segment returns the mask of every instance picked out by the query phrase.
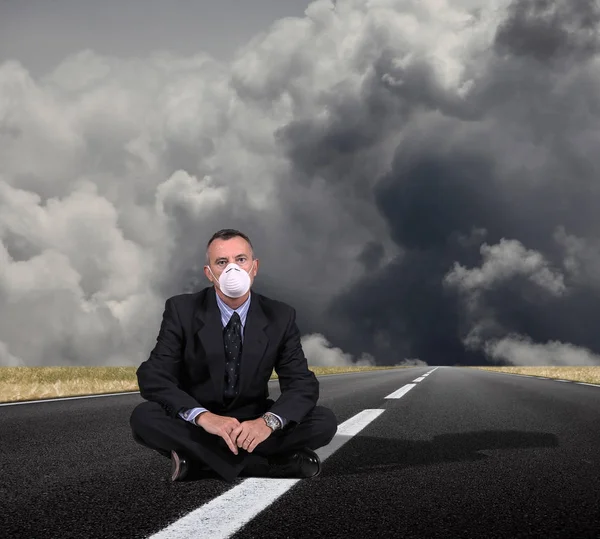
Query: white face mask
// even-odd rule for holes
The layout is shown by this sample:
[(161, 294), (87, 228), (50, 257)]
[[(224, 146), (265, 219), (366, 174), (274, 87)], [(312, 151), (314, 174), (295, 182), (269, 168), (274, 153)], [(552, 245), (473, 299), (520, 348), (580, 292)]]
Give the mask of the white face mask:
[[(233, 298), (238, 298), (244, 295), (250, 289), (251, 281), (250, 274), (234, 263), (229, 263), (221, 274), (218, 280), (219, 284), (219, 289), (227, 296)], [(216, 278), (209, 265), (208, 268), (212, 275)], [(252, 271), (255, 262), (253, 261), (250, 271)]]

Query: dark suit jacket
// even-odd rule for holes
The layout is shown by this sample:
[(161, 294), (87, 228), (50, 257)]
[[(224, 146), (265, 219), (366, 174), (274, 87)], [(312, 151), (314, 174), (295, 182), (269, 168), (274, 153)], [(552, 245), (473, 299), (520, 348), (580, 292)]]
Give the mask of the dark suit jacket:
[[(289, 420), (291, 425), (300, 422), (316, 405), (319, 395), (319, 383), (313, 372), (309, 370), (300, 342), (300, 333), (295, 321), (296, 315), (295, 309), (285, 303), (268, 298), (251, 290), (251, 302), (245, 323), (238, 396), (228, 405), (224, 404), (225, 359), (221, 316), (214, 287), (210, 286), (196, 293), (176, 295), (166, 300), (163, 318), (156, 344), (147, 360), (140, 365), (136, 372), (141, 396), (145, 399), (159, 403), (172, 418), (178, 417), (178, 412), (201, 405), (216, 414), (234, 417), (240, 420), (256, 418), (269, 409), (274, 413)], [(268, 381), (274, 368), (279, 378), (281, 395), (275, 403), (268, 396)]]

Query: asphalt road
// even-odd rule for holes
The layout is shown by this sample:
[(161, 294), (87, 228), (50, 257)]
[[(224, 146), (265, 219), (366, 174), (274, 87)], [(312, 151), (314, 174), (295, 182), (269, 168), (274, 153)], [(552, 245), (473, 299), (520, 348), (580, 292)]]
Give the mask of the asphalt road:
[[(321, 476), (308, 480), (240, 479), (231, 485), (216, 478), (174, 483), (169, 482), (170, 460), (135, 443), (130, 434), (129, 415), (142, 398), (136, 394), (0, 406), (0, 538), (20, 539), (115, 538), (265, 538), (359, 537), (363, 539), (384, 537), (455, 538), (600, 538), (600, 386), (449, 367), (417, 367), (405, 369), (321, 377), (321, 404), (330, 407), (337, 415), (341, 433), (322, 451), (323, 469)], [(276, 381), (271, 392), (272, 399), (279, 395)]]

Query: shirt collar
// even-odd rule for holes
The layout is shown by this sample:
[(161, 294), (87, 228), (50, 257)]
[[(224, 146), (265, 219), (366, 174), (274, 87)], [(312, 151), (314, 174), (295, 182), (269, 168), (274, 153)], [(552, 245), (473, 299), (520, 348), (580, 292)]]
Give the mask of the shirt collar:
[(215, 289), (215, 294), (217, 301), (218, 306), (221, 313), (221, 319), (224, 327), (226, 326), (232, 316), (234, 311), (238, 313), (241, 319), (242, 327), (244, 327), (246, 320), (248, 311), (250, 306), (251, 298), (252, 294), (250, 294), (247, 300), (240, 306), (235, 310), (230, 307), (223, 302), (219, 295)]

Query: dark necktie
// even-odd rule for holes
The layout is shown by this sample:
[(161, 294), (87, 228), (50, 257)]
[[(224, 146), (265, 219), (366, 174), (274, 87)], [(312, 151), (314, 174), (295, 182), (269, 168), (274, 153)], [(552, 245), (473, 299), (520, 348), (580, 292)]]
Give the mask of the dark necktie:
[(224, 330), (224, 343), (226, 360), (225, 379), (225, 388), (224, 395), (226, 400), (235, 398), (237, 391), (237, 384), (242, 348), (242, 329), (241, 320), (237, 312), (234, 312), (230, 320)]

